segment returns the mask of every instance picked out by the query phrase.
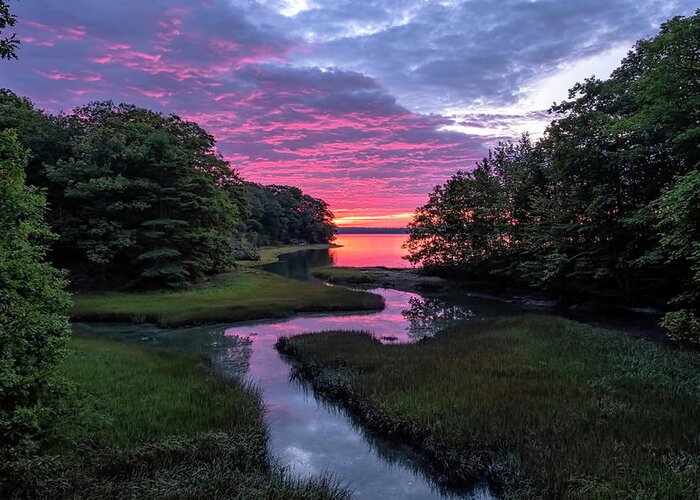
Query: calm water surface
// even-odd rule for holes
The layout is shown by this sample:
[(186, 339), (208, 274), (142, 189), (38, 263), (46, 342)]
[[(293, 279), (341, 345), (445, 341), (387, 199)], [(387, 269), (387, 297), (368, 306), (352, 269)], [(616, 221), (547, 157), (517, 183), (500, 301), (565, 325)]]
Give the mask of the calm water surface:
[[(397, 498), (418, 499), (441, 498), (490, 498), (488, 488), (479, 485), (468, 492), (445, 489), (418, 455), (389, 443), (358, 426), (343, 410), (315, 397), (304, 383), (290, 379), (290, 366), (273, 347), (279, 336), (333, 329), (363, 330), (387, 341), (411, 341), (433, 334), (457, 320), (477, 320), (498, 315), (521, 312), (516, 306), (486, 299), (470, 298), (455, 294), (451, 296), (427, 296), (385, 289), (374, 289), (386, 300), (386, 308), (378, 313), (305, 315), (287, 320), (164, 330), (151, 326), (96, 323), (84, 324), (79, 327), (98, 333), (159, 345), (184, 348), (207, 354), (223, 374), (255, 384), (261, 388), (269, 427), (271, 453), (294, 473), (304, 477), (329, 474), (340, 480), (359, 498)], [(377, 265), (398, 266), (398, 261), (376, 261), (378, 255), (394, 255), (404, 235), (346, 235), (340, 243), (347, 246), (329, 251), (307, 251), (284, 255), (280, 265), (268, 269), (299, 279), (308, 279), (310, 269), (319, 265)], [(364, 258), (358, 244), (367, 245)]]
[(311, 270), (316, 267), (332, 265), (360, 267), (373, 266), (380, 266), (396, 268), (408, 268), (412, 266), (403, 257), (407, 252), (401, 248), (408, 236), (404, 234), (347, 234), (338, 236), (334, 243), (339, 246), (326, 250), (302, 250), (296, 253), (286, 254), (281, 257), (280, 261), (263, 266), (262, 269), (296, 279), (303, 280), (311, 280)]
[(402, 258), (407, 253), (401, 246), (406, 242), (408, 235), (404, 234), (340, 234), (334, 242), (341, 247), (331, 249), (330, 254), (334, 265), (359, 267), (366, 266), (380, 266), (401, 268), (410, 267), (410, 263)]

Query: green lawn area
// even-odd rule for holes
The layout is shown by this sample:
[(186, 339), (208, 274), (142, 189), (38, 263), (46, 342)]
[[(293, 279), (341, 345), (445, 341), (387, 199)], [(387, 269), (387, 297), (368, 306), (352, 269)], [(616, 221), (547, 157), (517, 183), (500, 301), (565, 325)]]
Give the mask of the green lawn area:
[(700, 353), (673, 350), (668, 347), (559, 318), (544, 316), (530, 316), (461, 324), (423, 342), (409, 345), (382, 345), (367, 335), (349, 332), (329, 332), (303, 335), (281, 340), (277, 349), (293, 357), (298, 375), (311, 381), (316, 391), (344, 402), (365, 424), (382, 433), (420, 449), (454, 480), (464, 483), (485, 477), (501, 495), (523, 498), (700, 498)]
[(261, 401), (256, 390), (225, 379), (211, 372), (205, 359), (184, 352), (143, 347), (139, 345), (83, 335), (77, 331), (69, 343), (69, 353), (58, 370), (69, 386), (63, 392), (61, 410), (47, 426), (50, 430), (44, 438), (44, 453), (34, 460), (16, 465), (13, 494), (31, 498), (227, 498), (278, 499), (345, 498), (345, 492), (327, 480), (301, 482), (290, 478), (274, 464), (267, 450), (267, 438)]
[(164, 326), (177, 326), (210, 322), (224, 322), (283, 317), (302, 312), (351, 311), (358, 310), (380, 310), (383, 306), (383, 300), (377, 295), (314, 283), (305, 283), (252, 269), (242, 269), (219, 275), (204, 283), (183, 291), (160, 291), (140, 293), (107, 292), (103, 293), (77, 293), (74, 298), (74, 307), (71, 315), (73, 320), (90, 321), (116, 321), (149, 322)]

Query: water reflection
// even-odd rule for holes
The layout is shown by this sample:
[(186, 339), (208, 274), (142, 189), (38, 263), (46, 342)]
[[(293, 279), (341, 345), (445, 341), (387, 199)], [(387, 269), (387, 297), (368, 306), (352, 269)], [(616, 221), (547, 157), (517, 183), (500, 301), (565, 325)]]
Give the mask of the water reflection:
[(347, 484), (357, 498), (440, 498), (462, 496), (464, 492), (452, 491), (440, 483), (421, 459), (403, 449), (368, 434), (343, 411), (334, 406), (320, 401), (297, 381), (290, 380), (290, 367), (274, 349), (274, 344), (280, 336), (315, 331), (344, 329), (369, 331), (377, 335), (395, 335), (405, 341), (410, 340), (408, 323), (402, 314), (409, 309), (410, 299), (419, 297), (414, 294), (392, 290), (376, 290), (384, 296), (387, 306), (385, 310), (377, 313), (303, 316), (281, 321), (261, 322), (236, 325), (225, 329), (226, 336), (252, 340), (252, 347), (246, 379), (261, 387), (267, 412), (266, 419), (269, 430), (271, 451), (295, 474), (304, 477), (330, 472)]
[(398, 268), (406, 268), (411, 266), (403, 257), (407, 253), (402, 247), (407, 238), (407, 234), (342, 234), (337, 237), (335, 244), (342, 245), (329, 251), (335, 265), (340, 266), (352, 266), (356, 267), (379, 266)]
[(418, 296), (408, 298), (409, 308), (402, 311), (402, 316), (408, 323), (408, 336), (413, 339), (418, 339), (434, 335), (456, 321), (467, 320), (476, 318), (477, 316), (473, 309), (455, 304), (450, 304), (445, 297), (425, 297)]
[(406, 239), (406, 235), (398, 234), (354, 234), (350, 235), (339, 235), (335, 242), (339, 247), (322, 250), (305, 250), (281, 255), (279, 261), (261, 266), (261, 269), (294, 279), (305, 281), (310, 280), (311, 272), (314, 268), (331, 265), (363, 267), (374, 266), (381, 266), (399, 268), (407, 268), (411, 265), (401, 257), (407, 253), (401, 248)]
[(227, 342), (220, 344), (216, 341), (212, 342), (212, 347), (216, 353), (212, 359), (214, 365), (221, 371), (231, 377), (238, 379), (244, 379), (247, 374), (250, 370), (250, 362), (253, 350), (253, 340), (249, 337), (225, 336)]
[[(449, 490), (420, 457), (374, 436), (355, 423), (352, 418), (332, 404), (318, 400), (298, 383), (289, 381), (289, 367), (274, 350), (274, 344), (280, 336), (334, 330), (366, 331), (379, 338), (392, 336), (401, 342), (410, 342), (426, 335), (433, 335), (440, 329), (458, 320), (477, 320), (503, 313), (507, 306), (478, 298), (454, 297), (425, 297), (412, 293), (386, 289), (375, 289), (385, 298), (386, 309), (376, 313), (301, 316), (284, 321), (261, 322), (232, 326), (226, 330), (225, 335), (253, 339), (253, 346), (248, 377), (263, 389), (273, 453), (300, 475), (315, 475), (327, 469), (341, 474), (343, 479), (349, 483), (359, 498), (437, 498), (456, 495), (461, 496), (464, 492)], [(476, 489), (479, 495), (485, 494), (483, 489)]]
[(311, 279), (311, 273), (312, 269), (333, 264), (333, 259), (328, 249), (320, 250), (305, 250), (281, 255), (279, 261), (261, 266), (261, 269), (290, 278), (303, 281), (307, 281)]
[[(457, 293), (446, 295), (424, 295), (387, 289), (374, 289), (384, 298), (386, 306), (381, 312), (307, 315), (285, 320), (163, 330), (146, 325), (91, 323), (75, 327), (94, 333), (170, 347), (182, 348), (208, 355), (216, 369), (227, 376), (252, 383), (261, 389), (269, 432), (271, 452), (293, 473), (303, 477), (329, 473), (347, 485), (356, 498), (395, 498), (418, 499), (463, 497), (472, 498), (490, 498), (488, 489), (480, 485), (469, 492), (450, 489), (445, 482), (421, 457), (394, 443), (389, 443), (361, 426), (335, 404), (317, 399), (304, 383), (290, 379), (290, 366), (273, 347), (279, 336), (333, 330), (365, 331), (387, 341), (409, 342), (433, 335), (456, 321), (468, 320), (473, 321), (506, 314), (519, 314), (524, 311), (518, 306), (478, 297), (467, 297)], [(312, 268), (334, 263), (341, 265), (406, 265), (400, 258), (403, 235), (345, 235), (339, 242), (347, 246), (334, 250), (309, 250), (283, 255), (279, 262), (263, 267), (267, 270), (294, 279), (309, 280)]]
[[(430, 481), (437, 492), (445, 498), (462, 498), (474, 500), (485, 500), (494, 498), (486, 484), (478, 484), (470, 488), (456, 488), (450, 483), (449, 479), (438, 471), (423, 457), (409, 448), (388, 440), (372, 431), (351, 415), (346, 417), (346, 409), (339, 403), (316, 395), (308, 382), (294, 378), (295, 382), (301, 391), (309, 397), (314, 399), (318, 405), (341, 418), (347, 418), (354, 430), (361, 435), (363, 439), (369, 446), (374, 456), (381, 461), (400, 467), (409, 469), (419, 475), (429, 474)], [(354, 492), (356, 496), (362, 491), (357, 489)]]

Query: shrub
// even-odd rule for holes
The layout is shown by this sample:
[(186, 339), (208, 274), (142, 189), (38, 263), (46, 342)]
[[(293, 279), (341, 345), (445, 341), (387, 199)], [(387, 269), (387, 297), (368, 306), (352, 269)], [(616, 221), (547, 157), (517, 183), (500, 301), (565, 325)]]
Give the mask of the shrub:
[(696, 343), (700, 343), (700, 318), (693, 312), (687, 309), (684, 309), (667, 313), (662, 320), (661, 325), (666, 330), (669, 337), (675, 340), (684, 340)]

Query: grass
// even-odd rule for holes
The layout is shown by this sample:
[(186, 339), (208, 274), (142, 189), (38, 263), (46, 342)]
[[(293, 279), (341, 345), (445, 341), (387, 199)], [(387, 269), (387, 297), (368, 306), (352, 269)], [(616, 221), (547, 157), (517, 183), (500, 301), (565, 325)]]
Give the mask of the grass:
[(297, 498), (304, 499), (345, 498), (347, 493), (328, 480), (302, 481), (291, 478), (273, 462), (267, 451), (267, 436), (262, 417), (262, 405), (257, 391), (212, 373), (204, 359), (183, 352), (163, 350), (78, 334), (71, 339), (69, 353), (59, 371), (72, 387), (62, 397), (62, 407), (44, 440), (44, 452), (37, 456), (11, 465), (11, 471), (4, 470), (6, 480), (0, 480), (0, 497), (57, 498)]
[(364, 285), (377, 284), (381, 283), (389, 276), (385, 269), (376, 267), (372, 268), (362, 268), (342, 266), (324, 266), (313, 270), (312, 275), (317, 278), (335, 284), (350, 284)]
[(327, 286), (317, 283), (303, 283), (253, 269), (243, 269), (219, 275), (205, 283), (183, 291), (161, 291), (141, 293), (108, 292), (104, 293), (82, 293), (74, 296), (73, 320), (88, 321), (114, 321), (147, 322), (169, 327), (214, 322), (239, 321), (283, 317), (302, 312), (377, 310), (384, 306), (380, 296), (368, 293)]
[(132, 446), (148, 439), (160, 439), (169, 435), (192, 436), (200, 432), (214, 429), (236, 432), (262, 429), (261, 405), (256, 393), (238, 384), (233, 383), (209, 371), (206, 359), (171, 350), (146, 348), (140, 345), (103, 339), (98, 337), (77, 334), (72, 338), (69, 355), (60, 367), (60, 375), (78, 385), (77, 393), (86, 395), (73, 411), (81, 416), (77, 419), (69, 418), (58, 434), (74, 442), (78, 436), (89, 435), (104, 445), (121, 447)]
[(306, 250), (319, 250), (331, 248), (332, 244), (309, 244), (305, 245), (290, 245), (274, 246), (260, 247), (260, 260), (245, 260), (236, 262), (238, 265), (245, 268), (250, 267), (255, 267), (276, 262), (278, 261), (280, 255)]
[(277, 349), (293, 358), (298, 375), (311, 381), (315, 391), (343, 402), (369, 427), (421, 450), (454, 481), (464, 484), (484, 477), (504, 497), (533, 498), (700, 498), (700, 355), (696, 352), (672, 351), (660, 345), (554, 317), (529, 316), (458, 325), (427, 341), (409, 345), (382, 345), (368, 335), (349, 332), (310, 334), (280, 340)]

